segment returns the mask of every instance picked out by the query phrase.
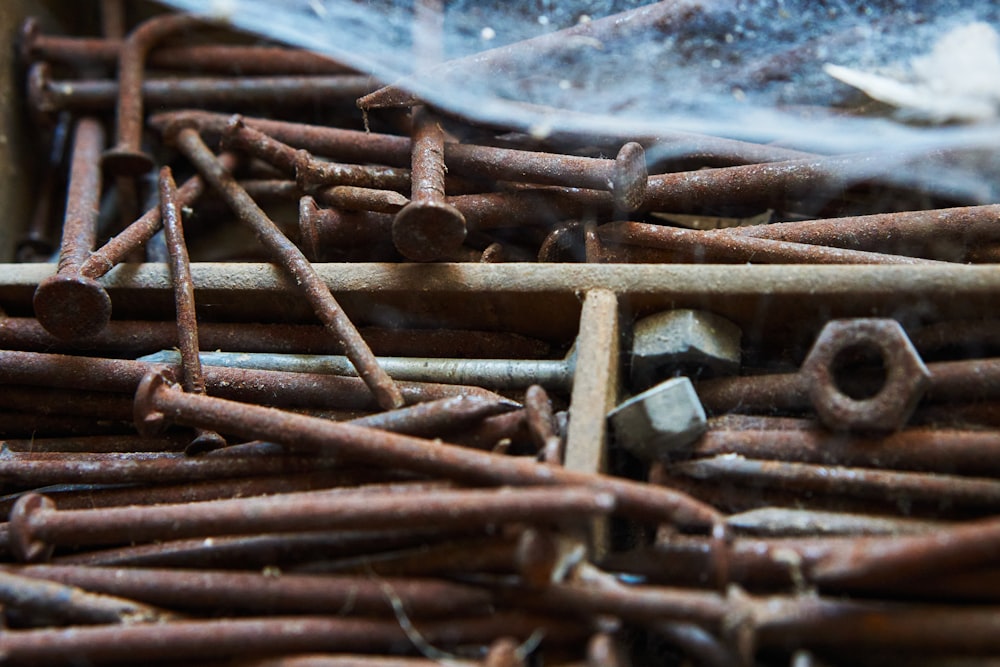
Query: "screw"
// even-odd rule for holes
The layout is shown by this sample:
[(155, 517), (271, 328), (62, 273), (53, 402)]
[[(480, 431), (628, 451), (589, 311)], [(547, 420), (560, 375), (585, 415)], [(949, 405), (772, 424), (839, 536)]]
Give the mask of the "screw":
[[(576, 364), (575, 349), (571, 349), (567, 356), (560, 360), (478, 359), (419, 358), (409, 357), (376, 357), (379, 364), (393, 379), (398, 380), (479, 386), (495, 390), (527, 388), (533, 384), (564, 390), (571, 387)], [(284, 372), (353, 375), (354, 371), (347, 357), (287, 354), (204, 352), (200, 354), (201, 363), (208, 366), (268, 370)], [(170, 349), (138, 358), (145, 363), (177, 364), (178, 354)]]
[(395, 247), (407, 258), (416, 261), (433, 261), (458, 249), (466, 238), (466, 221), (460, 212), (445, 201), (444, 132), (431, 112), (421, 105), (413, 109), (413, 129), (411, 149), (412, 185), (410, 201), (396, 214), (392, 228), (392, 236)]
[(339, 457), (395, 466), (435, 475), (450, 476), (492, 484), (535, 485), (583, 485), (612, 494), (622, 514), (699, 527), (713, 524), (718, 514), (707, 506), (664, 488), (653, 490), (647, 485), (602, 475), (578, 472), (444, 444), (434, 444), (412, 437), (382, 432), (211, 397), (186, 394), (173, 388), (162, 374), (152, 373), (145, 378), (136, 394), (137, 422), (153, 423), (164, 420), (285, 444), (293, 451), (337, 451)]
[(488, 523), (556, 521), (567, 517), (605, 515), (615, 508), (614, 498), (608, 493), (582, 488), (554, 489), (484, 490), (458, 490), (410, 491), (399, 496), (364, 493), (330, 495), (321, 491), (188, 504), (103, 508), (95, 510), (57, 510), (51, 500), (40, 494), (27, 494), (18, 501), (11, 515), (12, 548), (21, 560), (30, 561), (46, 558), (53, 544), (95, 544), (288, 531), (398, 528), (415, 526), (470, 527)]
[[(161, 215), (170, 261), (169, 265), (174, 294), (179, 345), (181, 377), (185, 391), (200, 394), (205, 394), (205, 384), (199, 356), (198, 328), (194, 294), (194, 286), (191, 278), (189, 260), (182, 227), (181, 211), (177, 201), (177, 187), (169, 167), (162, 167), (159, 177), (159, 191)], [(196, 434), (189, 446), (189, 453), (199, 452), (224, 447), (227, 441), (219, 434), (211, 430), (196, 429)]]
[(870, 252), (844, 249), (736, 235), (721, 235), (712, 230), (706, 231), (685, 229), (634, 222), (615, 222), (599, 226), (598, 233), (605, 243), (655, 249), (668, 252), (660, 261), (704, 263), (726, 262), (848, 264), (872, 264), (917, 265), (940, 264), (936, 261)]
[(57, 274), (42, 281), (36, 289), (33, 300), (35, 314), (45, 329), (57, 337), (65, 339), (79, 338), (100, 330), (110, 318), (111, 302), (105, 290), (94, 280), (80, 274), (80, 268), (95, 243), (98, 208), (101, 186), (99, 162), (104, 142), (104, 131), (99, 121), (85, 116), (76, 122), (69, 186)]
[(285, 236), (239, 185), (205, 145), (196, 130), (184, 127), (174, 138), (177, 145), (203, 176), (226, 201), (243, 222), (252, 228), (260, 241), (295, 281), (311, 304), (322, 323), (343, 342), (346, 354), (383, 409), (397, 408), (403, 406), (403, 399), (399, 389), (378, 363), (363, 339), (303, 254)]

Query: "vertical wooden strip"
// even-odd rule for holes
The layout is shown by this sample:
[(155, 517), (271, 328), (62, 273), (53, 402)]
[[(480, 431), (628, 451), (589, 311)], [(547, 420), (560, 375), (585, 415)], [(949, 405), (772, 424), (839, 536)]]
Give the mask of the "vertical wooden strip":
[[(604, 472), (607, 460), (607, 428), (606, 415), (617, 402), (619, 391), (619, 331), (618, 300), (615, 293), (606, 289), (593, 289), (587, 292), (583, 305), (577, 342), (577, 359), (572, 392), (564, 465), (567, 469), (590, 472)], [(592, 529), (591, 545), (596, 552), (603, 552), (607, 545), (606, 520), (598, 520)]]

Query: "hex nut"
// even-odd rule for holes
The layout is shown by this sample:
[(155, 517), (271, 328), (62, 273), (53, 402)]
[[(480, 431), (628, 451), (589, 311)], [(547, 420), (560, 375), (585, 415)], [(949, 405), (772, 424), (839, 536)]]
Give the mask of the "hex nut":
[(649, 461), (658, 460), (665, 461), (684, 454), (687, 447), (695, 442), (705, 433), (707, 426), (706, 414), (689, 378), (677, 377), (665, 381), (648, 390), (629, 399), (615, 408), (608, 415), (615, 438), (615, 442), (641, 459)]
[(725, 375), (737, 373), (741, 362), (741, 329), (728, 319), (706, 311), (686, 309), (675, 309), (651, 315), (636, 322), (633, 329), (631, 380), (633, 389), (640, 391), (674, 374), (699, 376), (706, 375)]
[[(821, 422), (830, 430), (893, 431), (902, 428), (910, 418), (929, 383), (930, 373), (899, 323), (892, 319), (860, 318), (830, 321), (824, 327), (800, 368), (800, 372), (807, 380), (810, 398)], [(885, 382), (874, 396), (858, 399), (846, 395), (837, 385), (834, 366), (839, 355), (846, 350), (859, 347), (873, 349), (881, 355), (886, 371)]]

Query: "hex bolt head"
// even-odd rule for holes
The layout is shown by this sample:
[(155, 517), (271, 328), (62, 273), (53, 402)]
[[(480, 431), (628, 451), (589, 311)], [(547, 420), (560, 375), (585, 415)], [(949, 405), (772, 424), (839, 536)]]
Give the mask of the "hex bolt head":
[(608, 414), (616, 442), (641, 459), (649, 461), (659, 460), (665, 461), (684, 453), (685, 448), (699, 439), (707, 429), (706, 414), (689, 378), (677, 376), (625, 401)]
[[(821, 422), (830, 430), (892, 431), (901, 429), (912, 415), (929, 384), (930, 374), (902, 327), (893, 319), (862, 318), (830, 321), (824, 327), (799, 370), (807, 379), (811, 401)], [(881, 355), (886, 371), (885, 382), (874, 396), (858, 399), (846, 395), (836, 383), (835, 366), (841, 353), (852, 348), (866, 348), (876, 351)]]
[(638, 321), (634, 324), (631, 365), (631, 382), (634, 390), (642, 390), (672, 374), (697, 375), (705, 374), (724, 375), (737, 373), (741, 362), (741, 329), (731, 321), (713, 313), (698, 310), (676, 309), (653, 314)]
[(41, 512), (55, 509), (55, 503), (46, 496), (36, 493), (28, 493), (21, 497), (12, 508), (9, 521), (10, 529), (10, 547), (14, 555), (19, 561), (29, 563), (46, 562), (51, 556), (55, 546), (35, 538), (32, 522), (33, 516)]
[(112, 306), (110, 298), (103, 286), (93, 279), (77, 275), (71, 275), (63, 273), (47, 277), (39, 283), (33, 297), (33, 305), (36, 317), (47, 331), (58, 338), (65, 340), (74, 340), (97, 334), (107, 326), (111, 316)]

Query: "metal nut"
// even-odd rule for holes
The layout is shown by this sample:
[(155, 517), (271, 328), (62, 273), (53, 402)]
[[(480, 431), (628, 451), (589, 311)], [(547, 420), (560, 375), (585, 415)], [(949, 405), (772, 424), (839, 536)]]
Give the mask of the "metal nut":
[[(870, 319), (833, 320), (824, 327), (802, 365), (800, 371), (807, 379), (811, 401), (822, 423), (832, 430), (858, 430), (889, 431), (901, 429), (911, 416), (928, 385), (930, 374), (902, 327), (894, 319)], [(886, 371), (885, 382), (874, 396), (859, 399), (846, 395), (836, 383), (835, 366), (839, 355), (852, 348), (868, 348), (876, 351), (881, 355)]]
[(641, 390), (672, 374), (697, 375), (705, 374), (722, 375), (735, 373), (740, 368), (741, 356), (740, 344), (742, 332), (738, 326), (719, 315), (700, 310), (678, 309), (661, 312), (644, 318), (635, 323), (633, 336), (631, 378), (633, 389)]
[(680, 453), (704, 434), (707, 424), (705, 412), (689, 378), (679, 377), (670, 379), (626, 401), (614, 409), (609, 415), (617, 443), (640, 458), (646, 460), (666, 460)]

